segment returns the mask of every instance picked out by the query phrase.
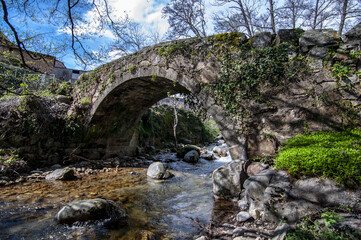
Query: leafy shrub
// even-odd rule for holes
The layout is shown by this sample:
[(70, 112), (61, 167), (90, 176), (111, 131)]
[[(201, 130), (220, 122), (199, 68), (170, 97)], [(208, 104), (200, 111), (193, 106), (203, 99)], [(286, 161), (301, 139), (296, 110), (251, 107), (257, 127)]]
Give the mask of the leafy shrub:
[(287, 234), (286, 240), (312, 240), (316, 239), (329, 240), (358, 239), (360, 239), (361, 235), (361, 232), (350, 229), (346, 227), (341, 227), (340, 223), (344, 221), (343, 217), (340, 216), (332, 210), (327, 210), (321, 214), (322, 220), (314, 220), (308, 217), (304, 218), (301, 223), (297, 226), (295, 230)]
[(292, 176), (299, 177), (303, 175), (310, 176), (322, 176), (332, 178), (348, 187), (355, 187), (361, 183), (361, 129), (354, 129), (340, 132), (320, 132), (307, 135), (298, 135), (287, 141), (280, 151), (275, 164), (276, 168), (288, 170)]

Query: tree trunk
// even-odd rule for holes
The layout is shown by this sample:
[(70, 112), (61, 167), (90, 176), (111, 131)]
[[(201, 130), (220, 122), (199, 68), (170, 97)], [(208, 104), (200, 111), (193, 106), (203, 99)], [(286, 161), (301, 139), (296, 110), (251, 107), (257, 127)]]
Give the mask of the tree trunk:
[(173, 101), (174, 117), (173, 128), (174, 142), (175, 148), (178, 148), (177, 136), (176, 127), (177, 129), (178, 120), (177, 109), (176, 102), (176, 98), (177, 97), (173, 96)]
[(319, 0), (316, 0), (316, 6), (315, 4), (314, 14), (313, 23), (311, 27), (313, 30), (316, 29), (317, 24), (317, 20), (319, 12), (318, 13), (319, 7)]
[(269, 0), (270, 10), (271, 26), (273, 35), (274, 34), (276, 34), (275, 19), (274, 6), (274, 2), (273, 0)]
[(342, 10), (340, 23), (338, 33), (339, 36), (343, 35), (342, 34), (345, 23), (345, 21), (347, 13), (347, 9), (349, 1), (350, 0), (343, 0), (343, 5)]
[(242, 14), (242, 16), (244, 20), (246, 27), (249, 37), (253, 36), (253, 32), (251, 31), (251, 27), (249, 22), (248, 17), (244, 8), (243, 4), (241, 0), (239, 0), (238, 3), (239, 6)]

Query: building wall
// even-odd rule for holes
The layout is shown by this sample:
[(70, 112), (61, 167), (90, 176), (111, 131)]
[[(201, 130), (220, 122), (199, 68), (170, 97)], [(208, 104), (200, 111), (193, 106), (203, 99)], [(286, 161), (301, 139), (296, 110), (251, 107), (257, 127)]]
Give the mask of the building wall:
[[(50, 74), (54, 72), (53, 71), (55, 61), (55, 57), (38, 53), (31, 52), (27, 53), (26, 51), (23, 51), (24, 58), (27, 65), (31, 67), (34, 70), (42, 73), (46, 73)], [(6, 40), (2, 39), (1, 38), (0, 45), (0, 53), (1, 51), (0, 58), (1, 60), (10, 64), (14, 64), (13, 60), (18, 59), (19, 63), (20, 66), (21, 64), (21, 57), (20, 52), (18, 48), (14, 46), (14, 44), (6, 43)]]

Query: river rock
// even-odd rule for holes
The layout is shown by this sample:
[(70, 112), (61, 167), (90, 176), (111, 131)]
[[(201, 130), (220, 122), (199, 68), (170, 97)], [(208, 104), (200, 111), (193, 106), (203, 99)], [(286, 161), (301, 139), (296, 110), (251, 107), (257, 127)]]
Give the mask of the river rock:
[(216, 159), (216, 158), (213, 153), (211, 153), (205, 152), (207, 153), (202, 153), (200, 157), (206, 160), (211, 161)]
[(244, 222), (250, 219), (251, 217), (251, 216), (248, 212), (244, 211), (238, 213), (236, 218), (238, 222)]
[(83, 200), (72, 202), (63, 207), (56, 215), (56, 220), (60, 223), (64, 223), (71, 224), (78, 221), (82, 222), (87, 221), (94, 220), (109, 219), (108, 222), (110, 223), (114, 223), (116, 222), (121, 225), (126, 225), (128, 222), (128, 217), (125, 211), (122, 207), (121, 203), (108, 200), (100, 199), (91, 199), (89, 200)]
[(218, 168), (214, 171), (212, 175), (213, 185), (213, 194), (216, 199), (233, 199), (238, 197), (241, 191), (242, 186), (247, 177), (247, 175), (244, 171), (243, 167), (244, 163), (239, 160), (235, 160), (237, 161), (232, 161)]
[(64, 180), (62, 181), (72, 180), (76, 179), (76, 176), (74, 174), (74, 170), (68, 167), (60, 169), (58, 169), (54, 170), (51, 174), (46, 175), (45, 179), (49, 181), (56, 180)]
[(163, 163), (159, 162), (153, 162), (148, 168), (147, 172), (147, 176), (154, 179), (167, 179), (173, 176), (173, 174), (168, 170), (164, 167)]
[(200, 157), (198, 152), (195, 150), (191, 150), (193, 151), (188, 151), (190, 152), (186, 153), (183, 159), (183, 161), (190, 163), (194, 163), (198, 162), (199, 158)]
[(221, 157), (226, 157), (227, 155), (228, 147), (226, 145), (222, 145), (220, 146), (216, 146), (213, 148), (213, 152), (217, 155)]
[(178, 158), (184, 158), (185, 155), (189, 152), (193, 150), (197, 151), (200, 156), (201, 151), (200, 153), (200, 148), (194, 145), (187, 145), (178, 150), (177, 155)]
[(247, 168), (247, 175), (250, 176), (250, 177), (255, 175), (268, 168), (268, 165), (267, 164), (263, 164), (259, 162), (252, 162)]

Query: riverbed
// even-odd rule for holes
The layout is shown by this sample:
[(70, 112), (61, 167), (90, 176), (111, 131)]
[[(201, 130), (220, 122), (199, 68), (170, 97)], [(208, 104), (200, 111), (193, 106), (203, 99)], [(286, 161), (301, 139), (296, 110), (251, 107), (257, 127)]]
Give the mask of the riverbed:
[[(190, 164), (177, 159), (175, 153), (163, 153), (153, 158), (162, 161), (176, 176), (164, 181), (148, 179), (146, 175), (146, 168), (116, 168), (109, 172), (104, 172), (93, 175), (84, 175), (80, 179), (72, 181), (51, 181), (27, 182), (0, 188), (0, 239), (116, 239), (140, 239), (144, 237), (159, 236), (163, 239), (192, 239), (200, 233), (201, 227), (206, 225), (223, 211), (221, 207), (215, 205), (212, 195), (212, 185), (211, 174), (214, 169), (232, 160), (229, 156), (210, 161), (202, 159), (196, 164)], [(79, 200), (101, 198), (122, 202), (130, 218), (129, 227), (107, 228), (101, 222), (71, 226), (56, 223), (54, 217), (61, 207), (70, 202)]]

